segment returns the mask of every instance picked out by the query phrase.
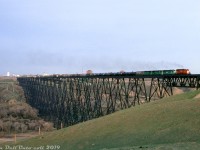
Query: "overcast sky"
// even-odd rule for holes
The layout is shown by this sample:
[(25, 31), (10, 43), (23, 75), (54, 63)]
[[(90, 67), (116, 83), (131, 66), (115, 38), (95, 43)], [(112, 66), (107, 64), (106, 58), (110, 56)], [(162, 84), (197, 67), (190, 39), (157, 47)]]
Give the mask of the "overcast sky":
[(200, 73), (200, 0), (56, 0), (0, 0), (0, 75), (5, 75), (7, 71), (12, 73), (19, 74), (64, 73), (81, 73), (91, 68), (94, 72), (111, 72), (123, 70), (128, 71), (142, 70), (161, 69), (189, 68), (192, 73)]

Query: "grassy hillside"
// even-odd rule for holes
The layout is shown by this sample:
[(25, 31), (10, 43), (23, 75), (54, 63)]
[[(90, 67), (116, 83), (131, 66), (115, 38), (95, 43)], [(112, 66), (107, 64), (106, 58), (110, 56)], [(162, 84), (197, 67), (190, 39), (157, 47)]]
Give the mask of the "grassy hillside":
[(198, 149), (200, 146), (200, 98), (195, 98), (200, 92), (198, 91), (194, 91), (170, 97), (157, 101), (145, 104), (121, 111), (115, 113), (107, 116), (82, 123), (43, 135), (35, 138), (17, 143), (18, 145), (31, 146), (35, 147), (45, 145), (59, 145), (61, 150), (77, 150), (82, 149), (86, 150), (91, 149), (108, 149), (117, 150), (121, 149), (125, 150), (132, 149)]

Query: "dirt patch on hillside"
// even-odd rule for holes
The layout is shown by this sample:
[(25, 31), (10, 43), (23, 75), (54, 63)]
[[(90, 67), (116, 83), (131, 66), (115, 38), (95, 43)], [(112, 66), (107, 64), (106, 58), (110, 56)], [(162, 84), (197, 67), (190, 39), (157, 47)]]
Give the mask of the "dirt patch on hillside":
[(176, 95), (177, 94), (181, 94), (185, 92), (181, 89), (176, 87), (173, 89), (173, 94)]
[(193, 98), (200, 98), (200, 94), (198, 94)]
[(195, 89), (189, 88), (184, 88), (174, 87), (173, 89), (173, 93), (174, 95), (186, 93), (185, 92), (193, 91)]

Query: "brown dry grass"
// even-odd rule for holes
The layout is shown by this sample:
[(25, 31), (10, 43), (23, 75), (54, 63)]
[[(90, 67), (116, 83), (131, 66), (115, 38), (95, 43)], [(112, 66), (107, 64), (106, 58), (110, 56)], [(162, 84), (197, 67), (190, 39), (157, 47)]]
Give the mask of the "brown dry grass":
[[(39, 132), (29, 132), (27, 133), (17, 133), (16, 136), (16, 142), (27, 139), (32, 138), (38, 136), (39, 136)], [(7, 134), (9, 135), (5, 135), (5, 136), (0, 138), (0, 144), (2, 144), (5, 143), (3, 144), (10, 142), (14, 143), (15, 141), (15, 134)]]

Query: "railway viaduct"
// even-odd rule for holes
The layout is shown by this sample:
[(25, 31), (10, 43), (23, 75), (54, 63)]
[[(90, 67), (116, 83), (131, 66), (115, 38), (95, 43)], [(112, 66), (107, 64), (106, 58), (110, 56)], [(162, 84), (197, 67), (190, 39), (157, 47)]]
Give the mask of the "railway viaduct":
[(60, 125), (63, 124), (63, 126), (69, 126), (81, 122), (109, 114), (119, 110), (131, 107), (140, 104), (148, 102), (168, 96), (173, 95), (173, 87), (179, 87), (194, 88), (199, 89), (200, 85), (200, 75), (196, 74), (192, 75), (145, 75), (118, 74), (118, 75), (112, 74), (114, 75), (72, 75), (68, 76), (63, 75), (49, 76), (25, 77), (19, 77), (18, 80), (23, 89), (28, 103), (39, 110), (39, 114), (46, 119), (50, 121), (54, 122), (55, 127), (60, 128)]

